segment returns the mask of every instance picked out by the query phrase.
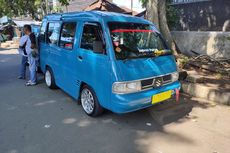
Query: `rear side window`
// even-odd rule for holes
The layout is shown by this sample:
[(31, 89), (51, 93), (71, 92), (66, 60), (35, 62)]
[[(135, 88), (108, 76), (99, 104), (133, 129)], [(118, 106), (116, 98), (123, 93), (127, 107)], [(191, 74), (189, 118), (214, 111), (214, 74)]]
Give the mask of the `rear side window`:
[(72, 49), (73, 49), (75, 35), (76, 27), (76, 23), (63, 23), (63, 25), (61, 31), (60, 41), (59, 45), (61, 48)]
[(56, 23), (52, 22), (50, 23), (49, 23), (47, 36), (48, 42), (49, 44), (53, 44), (58, 45), (59, 35), (60, 27), (60, 23)]
[[(105, 46), (105, 40), (103, 36), (102, 28), (101, 28), (100, 24), (96, 23), (88, 23), (84, 25), (81, 41), (81, 48), (88, 50), (92, 50), (91, 51), (95, 50), (94, 46), (96, 45), (94, 44), (101, 43)], [(105, 53), (105, 49), (103, 48), (102, 47), (103, 53)]]
[(41, 26), (40, 33), (40, 41), (42, 42), (46, 42), (45, 31), (46, 31), (47, 23), (48, 22), (44, 21)]

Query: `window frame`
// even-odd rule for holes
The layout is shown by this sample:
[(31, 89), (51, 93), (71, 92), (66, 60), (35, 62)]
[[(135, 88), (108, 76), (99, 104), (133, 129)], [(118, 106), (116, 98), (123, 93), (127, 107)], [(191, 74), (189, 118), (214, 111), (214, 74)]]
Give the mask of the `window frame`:
[[(48, 21), (46, 20), (42, 22), (40, 29), (39, 36), (39, 40), (40, 38), (39, 42), (46, 43), (47, 43), (47, 39), (46, 41), (47, 37), (46, 33), (47, 34)], [(44, 33), (42, 34), (42, 30), (41, 30), (43, 26), (43, 24), (45, 24)], [(41, 41), (40, 37), (41, 39), (41, 35), (44, 35), (42, 36), (44, 37), (42, 41)]]
[(90, 25), (99, 26), (101, 29), (103, 38), (102, 39), (103, 44), (105, 48), (104, 47), (104, 52), (100, 54), (102, 55), (106, 55), (107, 53), (106, 44), (106, 40), (103, 27), (101, 23), (96, 21), (86, 21), (84, 22), (83, 23), (82, 30), (81, 31), (79, 47), (81, 49), (89, 51), (94, 53), (94, 51), (92, 50), (86, 49), (81, 47), (82, 39), (84, 31), (85, 24), (86, 25)]
[[(46, 27), (46, 37), (47, 39), (46, 39), (46, 42), (48, 45), (55, 45), (59, 47), (60, 29), (61, 29), (62, 23), (60, 21), (49, 21), (47, 22), (47, 27)], [(58, 32), (59, 35), (57, 40), (58, 42), (54, 44), (54, 43), (49, 43), (48, 39), (49, 41), (48, 32), (49, 32), (49, 25), (50, 25), (50, 23), (54, 23), (54, 26), (56, 23), (60, 24), (60, 28)], [(55, 26), (54, 27), (55, 27)]]
[[(76, 34), (78, 23), (76, 22), (66, 21), (68, 22), (62, 22), (60, 30), (59, 38), (58, 47), (63, 48), (61, 49), (65, 49), (71, 51), (74, 49), (75, 45), (76, 38)], [(60, 46), (61, 36), (64, 24), (68, 24), (69, 23), (74, 23), (75, 25), (74, 37), (72, 38), (74, 38), (73, 43), (73, 45), (71, 49), (63, 47)]]

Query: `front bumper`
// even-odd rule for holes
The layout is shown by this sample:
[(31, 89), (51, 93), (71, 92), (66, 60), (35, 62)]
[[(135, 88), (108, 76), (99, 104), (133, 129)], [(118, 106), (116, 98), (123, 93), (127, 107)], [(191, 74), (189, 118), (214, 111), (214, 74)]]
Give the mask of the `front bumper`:
[(180, 85), (179, 81), (172, 83), (161, 87), (156, 89), (151, 89), (143, 91), (137, 93), (127, 94), (112, 94), (111, 99), (112, 97), (111, 107), (110, 105), (110, 110), (114, 112), (115, 113), (125, 113), (134, 111), (152, 106), (151, 99), (152, 101), (152, 96), (159, 93), (170, 90), (172, 90), (174, 91), (172, 96), (172, 98), (175, 93), (176, 88), (177, 89), (180, 89), (181, 85)]

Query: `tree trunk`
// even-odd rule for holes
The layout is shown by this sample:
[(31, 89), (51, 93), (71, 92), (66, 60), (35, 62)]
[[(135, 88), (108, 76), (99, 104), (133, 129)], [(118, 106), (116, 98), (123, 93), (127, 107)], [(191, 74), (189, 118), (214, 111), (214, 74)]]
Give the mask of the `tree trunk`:
[(153, 22), (157, 27), (158, 28), (159, 28), (159, 24), (158, 11), (158, 0), (148, 0), (146, 6), (146, 11), (147, 9), (146, 13), (147, 19)]
[(179, 54), (181, 53), (174, 39), (173, 39), (167, 23), (166, 10), (166, 0), (159, 0), (158, 3), (158, 8), (159, 12), (158, 10), (159, 24), (160, 30), (162, 34), (166, 40), (167, 45), (175, 52), (175, 54), (179, 53)]
[(166, 13), (166, 0), (148, 0), (146, 8), (147, 10), (147, 19), (153, 22), (158, 28), (161, 32), (161, 33), (165, 39), (168, 46), (168, 47), (174, 51), (174, 54), (179, 54), (181, 53), (176, 43), (172, 37), (172, 36), (169, 29), (167, 22)]
[(66, 12), (68, 12), (68, 5), (64, 6), (66, 7)]

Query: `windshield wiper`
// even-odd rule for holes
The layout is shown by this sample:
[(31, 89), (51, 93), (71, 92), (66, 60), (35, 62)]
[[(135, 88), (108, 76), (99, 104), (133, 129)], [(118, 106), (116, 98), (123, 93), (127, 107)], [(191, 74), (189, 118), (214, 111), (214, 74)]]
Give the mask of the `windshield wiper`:
[(133, 59), (137, 59), (139, 57), (128, 56), (125, 58), (121, 58), (121, 59), (124, 63), (128, 61), (129, 60)]
[(122, 58), (119, 58), (124, 61), (122, 62), (125, 62), (131, 59), (144, 58), (150, 58), (162, 56), (172, 55), (172, 51), (170, 50), (166, 50), (166, 53), (165, 51), (160, 54), (158, 53), (147, 54), (143, 55), (144, 54), (135, 54), (135, 56), (132, 56), (128, 55)]

